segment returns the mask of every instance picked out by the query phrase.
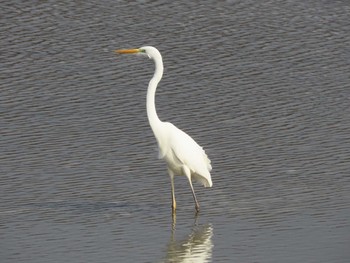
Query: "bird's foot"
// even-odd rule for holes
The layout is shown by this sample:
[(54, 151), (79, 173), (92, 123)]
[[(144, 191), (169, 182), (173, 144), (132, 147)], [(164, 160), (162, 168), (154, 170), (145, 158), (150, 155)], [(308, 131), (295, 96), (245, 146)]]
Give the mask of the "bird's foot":
[(176, 213), (176, 205), (175, 201), (172, 205), (172, 212), (173, 214)]
[(200, 209), (199, 205), (197, 203), (195, 207), (196, 213), (199, 213)]

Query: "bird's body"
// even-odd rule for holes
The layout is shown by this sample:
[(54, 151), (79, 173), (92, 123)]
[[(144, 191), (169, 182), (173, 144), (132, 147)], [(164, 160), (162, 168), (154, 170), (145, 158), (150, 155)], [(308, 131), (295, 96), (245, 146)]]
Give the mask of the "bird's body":
[[(187, 169), (191, 172), (191, 178), (202, 183), (206, 187), (211, 187), (212, 183), (210, 173), (211, 168), (210, 161), (202, 148), (187, 134), (169, 122), (162, 122), (162, 131), (160, 135), (156, 136), (158, 143), (160, 152), (159, 153), (159, 157), (165, 160), (170, 170), (176, 175), (185, 175), (184, 171)], [(191, 148), (191, 151), (186, 150)]]
[(157, 86), (162, 77), (163, 71), (163, 64), (161, 55), (157, 49), (153, 47), (148, 46), (137, 49), (119, 50), (115, 51), (120, 54), (133, 53), (144, 54), (155, 61), (155, 72), (153, 78), (150, 80), (147, 93), (147, 113), (149, 122), (158, 143), (159, 149), (159, 157), (165, 160), (167, 164), (169, 174), (171, 179), (172, 193), (172, 204), (173, 212), (175, 212), (176, 206), (174, 187), (174, 175), (184, 175), (188, 178), (196, 205), (196, 210), (199, 211), (199, 205), (196, 198), (192, 184), (192, 180), (197, 181), (204, 185), (206, 187), (212, 187), (212, 182), (210, 172), (212, 168), (210, 162), (210, 161), (202, 147), (197, 144), (190, 136), (169, 122), (162, 122), (157, 115), (155, 105), (155, 94)]

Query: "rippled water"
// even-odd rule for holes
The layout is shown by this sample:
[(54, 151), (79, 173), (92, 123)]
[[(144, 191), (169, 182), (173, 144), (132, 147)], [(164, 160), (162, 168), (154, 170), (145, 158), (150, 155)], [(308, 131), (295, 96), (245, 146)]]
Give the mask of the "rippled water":
[[(0, 12), (1, 31), (0, 125), (1, 129), (0, 152), (0, 262), (310, 262), (348, 262), (350, 238), (350, 153), (350, 25), (349, 20), (350, 6), (347, 1), (209, 1), (176, 2), (153, 1), (54, 1), (19, 1), (3, 3)], [(213, 164), (213, 188), (207, 189), (194, 185), (202, 210), (196, 217), (189, 185), (184, 177), (177, 177), (175, 183), (178, 207), (176, 219), (170, 216), (170, 183), (164, 162), (157, 159), (156, 143), (148, 124), (145, 109), (146, 86), (153, 72), (153, 61), (133, 56), (116, 57), (113, 49), (139, 47), (144, 45), (155, 45), (163, 54), (165, 73), (157, 93), (158, 115), (187, 132), (205, 148)]]

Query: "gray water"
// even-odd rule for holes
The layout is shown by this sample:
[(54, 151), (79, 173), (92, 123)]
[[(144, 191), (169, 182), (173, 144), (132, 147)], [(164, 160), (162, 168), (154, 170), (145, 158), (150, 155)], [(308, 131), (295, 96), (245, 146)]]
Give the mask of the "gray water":
[[(1, 4), (0, 70), (0, 254), (1, 262), (315, 262), (350, 262), (350, 204), (350, 5), (348, 1), (272, 1), (122, 1), (89, 1), (9, 1)], [(159, 117), (174, 124), (188, 133), (204, 148), (212, 161), (213, 188), (194, 185), (202, 210), (196, 217), (189, 185), (185, 177), (177, 177), (175, 182), (178, 210), (175, 219), (171, 217), (170, 181), (163, 161), (157, 159), (157, 145), (147, 121), (145, 102), (147, 84), (154, 71), (152, 60), (135, 56), (115, 56), (113, 49), (154, 45), (162, 52), (166, 72), (158, 88), (156, 100)]]

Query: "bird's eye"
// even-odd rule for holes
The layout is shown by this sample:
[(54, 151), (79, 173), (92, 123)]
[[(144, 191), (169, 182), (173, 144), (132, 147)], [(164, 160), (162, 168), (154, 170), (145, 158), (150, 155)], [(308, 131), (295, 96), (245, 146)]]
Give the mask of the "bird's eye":
[(140, 51), (141, 53), (145, 53), (147, 52), (143, 49), (141, 49)]

